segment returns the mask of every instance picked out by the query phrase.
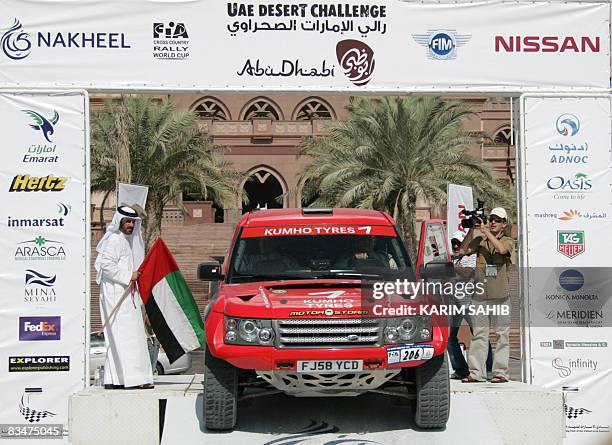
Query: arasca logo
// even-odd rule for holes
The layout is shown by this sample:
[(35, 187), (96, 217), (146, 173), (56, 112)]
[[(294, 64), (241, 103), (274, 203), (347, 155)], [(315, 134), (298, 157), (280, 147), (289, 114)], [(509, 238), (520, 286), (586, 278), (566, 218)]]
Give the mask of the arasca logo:
[(53, 175), (49, 175), (41, 177), (35, 176), (30, 176), (29, 174), (15, 175), (14, 177), (8, 191), (11, 192), (40, 192), (38, 191), (47, 192), (59, 192), (65, 189), (66, 183), (68, 179), (67, 177), (56, 177)]
[(32, 110), (21, 110), (24, 112), (34, 121), (34, 124), (30, 124), (31, 128), (42, 133), (45, 139), (49, 142), (51, 142), (49, 136), (53, 134), (55, 130), (55, 126), (59, 121), (60, 115), (55, 109), (53, 116), (48, 119), (40, 113)]
[(184, 23), (170, 21), (172, 22), (157, 22), (153, 24), (153, 58), (161, 60), (185, 60), (189, 58), (189, 37), (187, 29)]
[(338, 42), (336, 46), (336, 51), (337, 59), (347, 78), (356, 86), (364, 86), (368, 84), (372, 77), (375, 66), (374, 52), (368, 45), (358, 40), (349, 39)]
[(16, 17), (12, 26), (11, 26), (5, 31), (0, 39), (0, 44), (5, 55), (12, 60), (18, 60), (26, 58), (30, 53), (32, 45), (29, 34), (25, 32), (22, 25)]
[(416, 42), (427, 49), (427, 55), (429, 59), (440, 60), (449, 60), (456, 59), (457, 55), (457, 48), (466, 44), (471, 39), (471, 35), (463, 34), (459, 34), (454, 30), (428, 30), (426, 34), (413, 34), (412, 37)]
[(574, 258), (585, 251), (585, 238), (584, 231), (557, 231), (557, 248), (558, 252), (569, 258)]
[(25, 272), (24, 302), (34, 304), (43, 305), (46, 303), (53, 303), (57, 301), (57, 297), (55, 289), (56, 275), (47, 275), (33, 269), (27, 269)]
[(14, 259), (18, 261), (54, 260), (66, 260), (66, 253), (62, 242), (56, 241), (48, 240), (41, 236), (36, 238), (18, 243), (15, 253)]

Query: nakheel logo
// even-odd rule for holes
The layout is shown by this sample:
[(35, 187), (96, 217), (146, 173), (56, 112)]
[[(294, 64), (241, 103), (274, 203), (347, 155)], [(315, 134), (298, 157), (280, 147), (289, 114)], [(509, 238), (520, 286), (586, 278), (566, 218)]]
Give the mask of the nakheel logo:
[(8, 191), (11, 192), (59, 192), (64, 190), (68, 179), (67, 177), (56, 177), (52, 175), (42, 176), (44, 177), (32, 176), (26, 174), (13, 176), (14, 177)]
[(358, 40), (349, 39), (338, 42), (336, 48), (337, 59), (347, 78), (356, 86), (364, 86), (368, 84), (372, 77), (375, 66), (374, 52), (368, 45)]
[(427, 49), (427, 55), (429, 59), (440, 60), (451, 60), (457, 58), (457, 48), (464, 45), (470, 41), (472, 35), (464, 34), (459, 34), (454, 30), (428, 30), (426, 34), (413, 34), (412, 37), (416, 42)]
[(19, 317), (19, 341), (42, 341), (61, 340), (61, 317), (57, 316), (45, 316), (41, 317)]
[(57, 203), (57, 212), (58, 216), (42, 218), (23, 218), (9, 215), (7, 218), (7, 226), (10, 228), (35, 227), (65, 227), (66, 218), (69, 214), (71, 210), (71, 206), (63, 203)]
[[(42, 388), (25, 388), (19, 404), (19, 410), (21, 414), (25, 419), (27, 421), (31, 423), (37, 423), (46, 418), (56, 416), (56, 414), (47, 410), (43, 410), (36, 405), (39, 405), (31, 402), (32, 394), (42, 394), (43, 390)], [(33, 408), (34, 405), (37, 408)]]
[(585, 252), (585, 238), (584, 231), (557, 231), (558, 246), (557, 251), (565, 256), (569, 258), (573, 258)]
[(17, 261), (62, 261), (66, 259), (66, 253), (62, 242), (50, 240), (48, 240), (41, 236), (36, 238), (18, 243), (15, 253), (14, 258)]
[(55, 130), (55, 126), (59, 121), (59, 114), (55, 109), (52, 117), (48, 119), (44, 116), (36, 111), (30, 110), (21, 110), (25, 113), (34, 121), (34, 124), (30, 124), (31, 128), (42, 133), (44, 137), (48, 142), (52, 142), (49, 136), (53, 134)]
[(2, 35), (0, 39), (0, 44), (5, 55), (12, 60), (20, 60), (26, 58), (30, 53), (32, 46), (29, 33), (25, 32), (22, 25), (19, 20), (15, 17), (13, 25), (8, 28)]
[(54, 303), (57, 301), (57, 297), (55, 289), (56, 275), (47, 275), (33, 269), (27, 269), (25, 272), (24, 302), (32, 304), (42, 305), (50, 303)]

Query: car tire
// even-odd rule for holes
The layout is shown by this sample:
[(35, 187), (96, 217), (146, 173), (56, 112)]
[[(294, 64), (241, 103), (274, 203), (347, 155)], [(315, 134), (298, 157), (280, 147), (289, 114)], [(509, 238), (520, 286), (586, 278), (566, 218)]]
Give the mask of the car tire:
[(415, 368), (416, 397), (415, 415), (414, 419), (417, 426), (426, 429), (440, 429), (445, 427), (448, 420), (450, 408), (450, 382), (448, 366), (445, 352), (441, 355), (434, 357), (422, 365)]
[(162, 363), (157, 362), (155, 367), (155, 371), (156, 375), (164, 375), (164, 370), (162, 365), (160, 364)]
[(235, 426), (237, 419), (238, 383), (238, 369), (232, 365), (215, 357), (206, 348), (204, 367), (204, 414), (206, 427), (211, 430), (227, 430), (231, 429)]

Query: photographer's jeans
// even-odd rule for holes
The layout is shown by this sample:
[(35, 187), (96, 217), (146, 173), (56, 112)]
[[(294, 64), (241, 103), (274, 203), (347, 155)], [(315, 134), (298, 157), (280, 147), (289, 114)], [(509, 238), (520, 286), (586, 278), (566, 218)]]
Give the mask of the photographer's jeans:
[[(474, 314), (472, 317), (472, 324), (473, 334), (469, 354), (468, 361), (470, 372), (470, 376), (477, 381), (486, 381), (486, 369), (485, 365), (489, 341), (489, 333), (491, 328), (494, 332), (496, 337), (496, 343), (493, 355), (493, 363), (492, 376), (502, 376), (509, 380), (509, 336), (511, 317), (509, 313), (506, 315), (488, 315)], [(504, 305), (510, 306), (510, 298), (503, 300), (489, 300), (485, 301), (473, 299), (472, 303), (477, 306), (492, 307)]]
[[(469, 315), (453, 315), (449, 335), (447, 348), (452, 368), (459, 377), (467, 377), (470, 373), (468, 365), (465, 359), (458, 340), (458, 332), (464, 318), (470, 327), (470, 331), (473, 335), (472, 323)], [(490, 342), (489, 341), (486, 363), (486, 369), (488, 373), (492, 370), (493, 356)]]

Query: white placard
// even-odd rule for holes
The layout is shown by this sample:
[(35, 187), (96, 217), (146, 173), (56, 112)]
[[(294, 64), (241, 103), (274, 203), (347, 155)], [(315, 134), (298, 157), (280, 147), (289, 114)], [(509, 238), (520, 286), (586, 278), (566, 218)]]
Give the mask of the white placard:
[(473, 196), (471, 187), (463, 186), (449, 183), (447, 189), (447, 232), (449, 245), (454, 233), (461, 231), (465, 236), (469, 230), (462, 227), (461, 221), (467, 217), (461, 212), (464, 210), (473, 210)]

